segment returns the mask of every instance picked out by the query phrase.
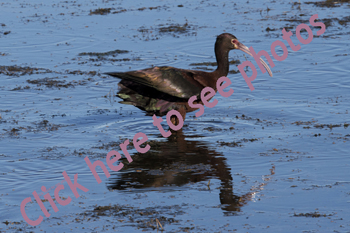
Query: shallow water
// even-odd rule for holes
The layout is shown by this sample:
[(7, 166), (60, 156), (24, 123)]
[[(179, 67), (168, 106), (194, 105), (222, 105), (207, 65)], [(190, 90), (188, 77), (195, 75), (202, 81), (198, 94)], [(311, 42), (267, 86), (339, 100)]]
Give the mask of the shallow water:
[[(349, 3), (337, 3), (324, 6), (319, 3), (272, 1), (263, 4), (257, 1), (230, 3), (223, 1), (187, 1), (178, 3), (170, 1), (60, 1), (47, 3), (21, 0), (1, 3), (0, 12), (0, 78), (0, 127), (0, 231), (100, 232), (109, 231), (129, 232), (138, 231), (157, 231), (157, 219), (166, 232), (265, 232), (350, 232), (350, 182), (349, 175), (350, 111), (349, 48), (350, 34)], [(264, 49), (270, 53), (270, 46), (276, 40), (282, 40), (281, 30), (285, 27), (293, 32), (292, 42), (299, 43), (295, 35), (295, 28), (302, 23), (309, 25), (309, 17), (318, 13), (319, 20), (327, 25), (325, 34), (314, 37), (311, 43), (301, 46), (300, 51), (289, 51), (287, 59), (281, 62), (275, 61), (272, 78), (258, 70), (258, 77), (252, 82), (256, 90), (250, 91), (240, 73), (229, 74), (235, 93), (227, 99), (217, 95), (218, 105), (196, 118), (193, 113), (188, 114), (182, 131), (168, 138), (163, 138), (152, 122), (152, 118), (135, 107), (121, 104), (116, 96), (118, 80), (103, 74), (104, 72), (133, 70), (164, 65), (193, 69), (216, 69), (212, 66), (189, 64), (215, 62), (213, 50), (216, 35), (226, 32), (232, 33), (244, 44), (258, 51)], [(65, 206), (57, 205), (59, 210), (56, 214), (48, 202), (43, 203), (52, 215), (34, 228), (23, 220), (20, 210), (22, 200), (31, 196), (34, 190), (40, 194), (42, 185), (52, 188), (63, 180), (63, 170), (72, 178), (78, 173), (78, 182), (90, 191), (84, 192), (78, 189), (80, 197), (75, 198), (67, 183), (63, 182), (65, 189), (59, 192), (60, 197), (72, 197), (72, 202)], [(100, 160), (105, 163), (106, 154), (113, 149), (121, 152), (119, 145), (127, 139), (131, 141), (138, 131), (148, 135), (151, 150), (145, 154), (138, 153), (133, 146), (127, 148), (134, 162), (123, 159), (124, 168), (107, 178), (101, 169), (97, 169), (102, 182), (98, 184), (84, 160), (86, 156), (92, 161)], [(43, 214), (35, 201), (25, 206), (29, 218), (34, 219)], [(231, 51), (229, 59), (254, 61), (239, 51)], [(104, 15), (90, 13), (99, 8), (112, 8)], [(237, 71), (237, 66), (231, 65), (230, 70)], [(311, 27), (315, 35), (318, 28)], [(116, 49), (129, 51), (124, 54)]]

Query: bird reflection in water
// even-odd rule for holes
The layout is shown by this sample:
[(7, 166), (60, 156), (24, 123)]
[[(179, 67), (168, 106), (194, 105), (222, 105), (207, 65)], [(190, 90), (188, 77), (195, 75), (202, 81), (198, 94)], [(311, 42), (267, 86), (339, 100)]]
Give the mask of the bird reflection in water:
[[(126, 190), (141, 190), (147, 191), (171, 188), (175, 186), (179, 187), (191, 183), (209, 181), (211, 177), (221, 180), (220, 195), (221, 208), (225, 211), (236, 212), (245, 204), (253, 198), (255, 192), (261, 188), (264, 184), (254, 188), (244, 195), (236, 195), (233, 191), (233, 178), (230, 170), (223, 155), (210, 148), (203, 142), (192, 140), (186, 140), (181, 129), (174, 132), (164, 141), (159, 141), (151, 143), (151, 150), (144, 154), (134, 154), (132, 164), (124, 163), (123, 171), (114, 178), (110, 178), (109, 189)], [(155, 67), (142, 70), (125, 72), (110, 72), (105, 74), (122, 79), (118, 84), (119, 88), (118, 97), (122, 99), (119, 103), (133, 105), (144, 111), (149, 115), (163, 116), (172, 109), (179, 111), (184, 121), (186, 113), (197, 110), (187, 103), (191, 96), (199, 96), (203, 88), (210, 87), (216, 90), (216, 83), (219, 78), (228, 74), (229, 70), (229, 63), (228, 56), (230, 50), (237, 49), (252, 55), (247, 47), (240, 43), (236, 37), (228, 33), (223, 33), (217, 37), (214, 48), (217, 62), (217, 69), (212, 72), (197, 71), (168, 67)], [(266, 63), (261, 59), (262, 64), (272, 77), (272, 72)], [(178, 125), (179, 120), (175, 117), (170, 119), (174, 125)]]
[[(181, 129), (173, 134), (165, 141), (152, 142), (151, 146), (151, 150), (144, 154), (134, 154), (132, 163), (124, 163), (124, 167), (121, 174), (120, 172), (111, 177), (107, 185), (108, 189), (135, 191), (135, 192), (146, 191), (157, 191), (170, 189), (172, 190), (176, 187), (180, 187), (192, 183), (207, 181), (213, 178), (217, 178), (221, 181), (220, 194), (219, 196), (222, 210), (231, 212), (239, 212), (241, 207), (253, 198), (255, 193), (263, 187), (266, 183), (262, 183), (259, 187), (253, 187), (245, 195), (238, 195), (234, 194), (231, 170), (226, 163), (226, 159), (223, 155), (208, 147), (205, 142), (192, 140), (187, 140)], [(191, 136), (198, 139), (198, 136)]]

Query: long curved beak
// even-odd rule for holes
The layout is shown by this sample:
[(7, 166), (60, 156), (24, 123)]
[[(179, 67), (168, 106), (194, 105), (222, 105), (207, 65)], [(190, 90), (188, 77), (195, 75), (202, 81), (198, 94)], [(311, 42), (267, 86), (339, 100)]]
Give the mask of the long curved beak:
[[(237, 41), (235, 44), (237, 45), (237, 49), (238, 49), (250, 55), (251, 56), (253, 56), (250, 52), (249, 48), (241, 43)], [(263, 65), (271, 77), (273, 77), (272, 72), (269, 67), (261, 57), (260, 56), (260, 60)]]

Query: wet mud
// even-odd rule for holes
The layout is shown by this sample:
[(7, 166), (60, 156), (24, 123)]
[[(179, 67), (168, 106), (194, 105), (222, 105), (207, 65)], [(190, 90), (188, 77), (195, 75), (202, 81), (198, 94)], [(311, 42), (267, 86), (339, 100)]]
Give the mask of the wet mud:
[[(141, 1), (131, 2), (108, 1), (98, 2), (71, 1), (32, 3), (22, 1), (1, 3), (0, 39), (3, 45), (0, 49), (0, 191), (0, 232), (76, 231), (83, 232), (256, 232), (270, 231), (302, 232), (346, 232), (350, 230), (349, 193), (349, 150), (350, 136), (348, 63), (349, 59), (349, 1), (328, 1), (292, 2), (275, 1), (264, 3), (255, 1), (234, 3), (203, 1), (177, 3), (156, 1), (152, 6)], [(229, 76), (235, 93), (228, 99), (217, 94), (218, 105), (213, 108), (206, 108), (203, 116), (198, 118), (188, 113), (183, 129), (164, 139), (153, 125), (152, 117), (134, 106), (120, 103), (121, 99), (117, 96), (119, 79), (106, 76), (105, 72), (122, 72), (158, 66), (170, 66), (212, 72), (217, 66), (213, 49), (216, 36), (224, 32), (232, 33), (245, 45), (258, 51), (263, 49), (271, 53), (270, 46), (276, 40), (282, 40), (282, 28), (293, 32), (292, 42), (302, 45), (300, 51), (291, 51), (286, 42), (289, 53), (285, 61), (274, 61), (273, 78), (261, 73), (257, 65), (258, 77), (252, 82), (256, 89), (252, 93), (236, 67), (246, 60), (255, 61), (238, 51), (232, 51), (229, 58), (230, 68)], [(303, 23), (309, 25), (309, 17), (318, 13), (318, 21), (326, 25), (325, 34), (316, 36), (317, 27), (311, 27), (314, 35), (311, 44), (301, 44), (295, 36), (296, 27)], [(25, 208), (29, 218), (34, 219), (43, 214), (32, 194), (34, 190), (38, 192), (41, 200), (51, 215), (36, 227), (25, 222), (20, 211), (20, 204), (25, 197), (33, 199)], [(63, 200), (72, 197), (72, 202), (66, 206), (58, 205), (59, 211), (55, 212), (41, 192), (41, 186), (45, 186), (55, 202), (54, 189), (61, 181), (65, 188), (58, 196)], [(118, 173), (110, 170), (106, 162), (106, 154), (112, 150), (121, 152), (123, 167)], [(76, 199), (62, 175), (64, 170), (71, 178), (78, 173), (78, 182), (90, 190), (86, 193), (78, 189), (80, 197)], [(147, 143), (152, 148), (146, 153), (139, 153), (134, 148), (133, 135), (143, 131), (148, 137)], [(92, 162), (101, 160), (111, 174), (107, 177), (101, 168), (95, 169), (102, 182), (98, 183), (84, 160), (87, 156)], [(129, 163), (119, 145), (129, 139), (128, 149), (133, 161)], [(307, 30), (301, 30), (301, 37), (307, 38)], [(163, 116), (164, 129), (169, 129)]]

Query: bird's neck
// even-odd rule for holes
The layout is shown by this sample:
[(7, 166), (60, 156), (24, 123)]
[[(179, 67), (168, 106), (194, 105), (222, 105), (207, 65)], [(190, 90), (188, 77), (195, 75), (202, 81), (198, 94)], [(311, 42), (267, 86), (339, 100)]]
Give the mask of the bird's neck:
[(215, 52), (218, 68), (214, 71), (218, 77), (227, 76), (227, 75), (229, 71), (229, 62), (228, 58), (229, 54), (229, 49), (225, 48), (224, 49), (222, 45), (220, 46), (217, 42), (215, 45)]

